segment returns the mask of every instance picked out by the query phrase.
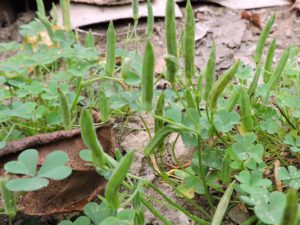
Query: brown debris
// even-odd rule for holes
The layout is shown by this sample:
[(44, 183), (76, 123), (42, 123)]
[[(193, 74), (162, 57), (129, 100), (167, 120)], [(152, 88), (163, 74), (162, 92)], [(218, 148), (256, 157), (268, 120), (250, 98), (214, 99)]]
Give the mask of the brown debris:
[(296, 0), (293, 5), (292, 4), (291, 10), (296, 10), (300, 11), (300, 0)]
[[(0, 152), (0, 167), (1, 165), (0, 175), (4, 174), (3, 166), (6, 162), (17, 159), (19, 152), (29, 148), (37, 149), (39, 152), (38, 166), (42, 164), (48, 154), (56, 150), (60, 150), (66, 152), (69, 157), (69, 162), (66, 164), (72, 168), (72, 173), (70, 177), (60, 181), (51, 180), (48, 186), (40, 190), (27, 193), (21, 197), (18, 207), (22, 209), (24, 214), (31, 215), (36, 215), (41, 216), (55, 214), (61, 214), (73, 212), (82, 211), (85, 204), (87, 203), (103, 192), (106, 183), (105, 179), (98, 174), (91, 165), (81, 159), (79, 155), (80, 151), (87, 148), (84, 144), (80, 134), (80, 128), (68, 131), (60, 131), (28, 137), (18, 141), (9, 142), (3, 151)], [(113, 155), (116, 146), (114, 134), (112, 128), (112, 124), (108, 124), (96, 128), (97, 137), (103, 148), (108, 154)]]
[(278, 160), (277, 159), (274, 163), (274, 178), (275, 182), (276, 190), (282, 192), (282, 185), (281, 181), (278, 177), (279, 175), (280, 161)]
[(257, 27), (261, 29), (262, 28), (261, 23), (260, 15), (259, 14), (247, 11), (242, 11), (241, 16), (242, 19), (246, 19), (247, 20), (252, 24)]

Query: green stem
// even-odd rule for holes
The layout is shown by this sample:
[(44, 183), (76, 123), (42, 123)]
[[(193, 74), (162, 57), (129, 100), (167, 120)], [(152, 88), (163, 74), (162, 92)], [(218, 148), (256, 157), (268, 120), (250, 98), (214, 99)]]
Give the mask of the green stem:
[(200, 174), (201, 177), (200, 178), (203, 184), (204, 189), (206, 198), (207, 198), (209, 206), (213, 209), (215, 209), (215, 207), (213, 203), (213, 201), (209, 193), (208, 187), (206, 182), (206, 178), (204, 173), (204, 169), (202, 163), (202, 141), (201, 137), (198, 136), (198, 143), (197, 147), (198, 155), (199, 164)]
[(168, 221), (165, 217), (158, 212), (159, 211), (155, 209), (148, 201), (143, 198), (141, 198), (141, 201), (148, 209), (154, 216), (160, 220), (166, 225), (172, 225), (172, 223)]

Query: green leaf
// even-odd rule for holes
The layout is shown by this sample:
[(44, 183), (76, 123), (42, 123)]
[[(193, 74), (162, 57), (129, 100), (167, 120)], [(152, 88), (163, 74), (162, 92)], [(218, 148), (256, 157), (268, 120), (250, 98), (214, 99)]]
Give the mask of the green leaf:
[(243, 135), (245, 136), (239, 135), (237, 137), (237, 143), (233, 144), (232, 148), (237, 158), (243, 161), (253, 158), (257, 163), (261, 163), (264, 151), (264, 149), (262, 145), (261, 144), (257, 144), (253, 143), (256, 141), (256, 135), (252, 133), (248, 133), (248, 134)]
[(141, 81), (141, 79), (138, 74), (132, 71), (128, 71), (126, 78), (124, 80), (126, 84), (131, 85), (138, 85)]
[(214, 121), (214, 124), (217, 130), (221, 132), (226, 132), (230, 131), (233, 127), (234, 125), (239, 124), (240, 120), (240, 117), (238, 113), (234, 111), (230, 112), (225, 111), (227, 110), (222, 110), (216, 114)]
[(6, 146), (6, 142), (4, 141), (0, 141), (0, 150)]
[(286, 196), (281, 192), (273, 192), (269, 194), (269, 198), (265, 201), (262, 201), (254, 207), (254, 210), (257, 217), (263, 222), (269, 224), (275, 225), (279, 225), (283, 216), (284, 211), (286, 203)]
[(79, 217), (72, 223), (71, 221), (67, 220), (62, 221), (57, 225), (90, 225), (91, 223), (89, 218), (85, 216), (81, 216)]
[[(221, 150), (217, 148), (205, 148), (205, 151), (203, 151), (202, 160), (202, 164), (210, 168), (217, 169), (217, 170), (221, 170), (222, 166), (223, 156), (224, 158), (224, 152)], [(198, 157), (197, 153), (196, 156), (197, 157)]]
[(16, 179), (8, 181), (6, 185), (6, 188), (11, 191), (17, 192), (24, 191), (26, 192), (31, 191), (35, 191), (47, 186), (48, 186), (49, 181), (47, 179), (43, 178), (19, 178), (21, 179)]
[(300, 187), (300, 170), (297, 170), (297, 168), (293, 166), (289, 166), (288, 169), (288, 170), (284, 167), (280, 167), (279, 170), (278, 178), (286, 183), (290, 187), (298, 190)]
[(286, 144), (290, 146), (291, 151), (296, 152), (294, 153), (300, 152), (300, 136), (297, 136), (295, 137), (290, 133), (286, 135), (283, 142)]
[(115, 210), (110, 209), (106, 203), (104, 202), (103, 202), (99, 205), (93, 202), (91, 202), (86, 205), (85, 204), (84, 211), (85, 215), (89, 217), (93, 222), (94, 224), (98, 224), (106, 218), (115, 214)]
[(38, 159), (38, 154), (37, 150), (33, 149), (29, 149), (24, 151), (18, 156), (18, 161), (12, 161), (5, 164), (4, 168), (7, 172), (17, 174), (21, 174), (31, 176), (35, 176), (36, 172), (37, 163)]
[(247, 170), (242, 170), (236, 178), (240, 183), (240, 186), (241, 190), (249, 194), (254, 194), (263, 193), (267, 192), (267, 188), (269, 188), (272, 184), (272, 182), (268, 179), (263, 179), (262, 175), (264, 175), (259, 171), (255, 171), (251, 172)]
[(72, 170), (70, 167), (64, 165), (68, 162), (69, 159), (68, 156), (65, 152), (61, 151), (55, 151), (49, 154), (48, 154), (42, 166), (37, 175), (39, 177), (43, 177), (55, 180), (61, 180), (67, 177), (71, 174)]
[(92, 151), (88, 149), (84, 149), (86, 150), (81, 150), (79, 154), (79, 155), (81, 159), (88, 162), (92, 162)]
[(260, 122), (260, 125), (261, 129), (265, 131), (270, 134), (274, 134), (277, 133), (278, 129), (279, 128), (277, 124), (274, 120), (275, 119), (269, 118), (271, 119), (265, 120)]

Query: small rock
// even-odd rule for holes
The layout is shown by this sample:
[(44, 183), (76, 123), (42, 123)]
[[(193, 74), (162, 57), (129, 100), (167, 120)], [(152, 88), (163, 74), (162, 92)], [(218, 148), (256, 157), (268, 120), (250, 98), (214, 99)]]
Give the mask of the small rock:
[(286, 37), (291, 38), (293, 34), (293, 32), (289, 29), (287, 30), (286, 31)]

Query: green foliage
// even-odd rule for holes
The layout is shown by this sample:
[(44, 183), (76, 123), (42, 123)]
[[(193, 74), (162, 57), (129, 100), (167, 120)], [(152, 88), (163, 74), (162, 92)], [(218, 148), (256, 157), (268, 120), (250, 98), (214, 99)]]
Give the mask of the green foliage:
[(30, 149), (24, 151), (18, 156), (18, 160), (9, 162), (5, 164), (4, 168), (8, 173), (24, 175), (26, 176), (23, 178), (9, 180), (6, 185), (8, 190), (17, 192), (20, 191), (34, 191), (42, 188), (48, 186), (49, 182), (48, 179), (56, 180), (60, 180), (64, 179), (70, 175), (73, 170), (69, 167), (64, 165), (69, 161), (67, 154), (61, 151), (55, 151), (47, 155), (45, 160), (39, 171), (37, 171), (38, 155), (38, 150)]

